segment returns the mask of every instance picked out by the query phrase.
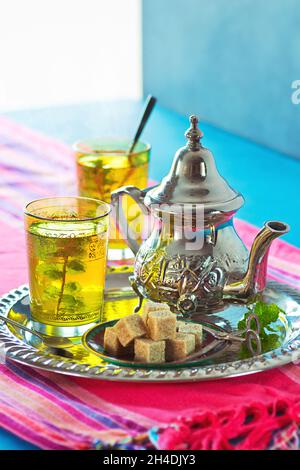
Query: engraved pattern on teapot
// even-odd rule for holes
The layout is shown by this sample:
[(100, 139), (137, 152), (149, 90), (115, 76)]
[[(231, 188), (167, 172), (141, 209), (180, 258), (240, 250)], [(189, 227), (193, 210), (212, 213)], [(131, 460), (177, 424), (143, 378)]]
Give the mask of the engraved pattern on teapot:
[(146, 292), (151, 293), (151, 297), (161, 301), (171, 303), (182, 311), (189, 310), (193, 307), (196, 309), (196, 303), (192, 306), (195, 295), (197, 298), (197, 305), (202, 298), (205, 304), (209, 303), (209, 298), (214, 304), (217, 298), (221, 298), (225, 278), (223, 269), (220, 262), (211, 256), (187, 255), (178, 255), (170, 256), (160, 251), (151, 250), (146, 253), (147, 261), (141, 259), (136, 265), (135, 275), (138, 276), (140, 286)]

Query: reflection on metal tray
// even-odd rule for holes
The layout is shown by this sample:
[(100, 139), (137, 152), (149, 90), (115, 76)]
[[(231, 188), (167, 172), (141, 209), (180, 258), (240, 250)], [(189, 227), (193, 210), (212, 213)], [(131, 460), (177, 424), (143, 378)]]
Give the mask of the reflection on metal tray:
[[(0, 326), (0, 341), (7, 360), (11, 360), (31, 366), (55, 372), (104, 380), (131, 381), (156, 381), (160, 382), (204, 380), (236, 376), (257, 372), (284, 365), (300, 358), (300, 293), (286, 286), (271, 281), (264, 292), (264, 301), (277, 303), (287, 313), (286, 318), (282, 319), (277, 326), (279, 343), (275, 350), (267, 351), (258, 356), (247, 358), (236, 344), (225, 348), (210, 356), (190, 366), (183, 367), (139, 368), (132, 368), (106, 362), (84, 348), (81, 342), (81, 338), (73, 338), (71, 347), (66, 350), (58, 350), (57, 354), (49, 353), (37, 338), (29, 333), (24, 333), (4, 324)], [(0, 313), (30, 327), (30, 315), (27, 285), (10, 291), (0, 299)], [(111, 291), (110, 286), (106, 293), (104, 321), (117, 319), (132, 312), (137, 300), (128, 290), (118, 290), (115, 286)], [(201, 320), (232, 332), (236, 331), (238, 322), (243, 316), (246, 308), (237, 304), (229, 304), (222, 311), (212, 315), (208, 315), (206, 319), (201, 316)]]

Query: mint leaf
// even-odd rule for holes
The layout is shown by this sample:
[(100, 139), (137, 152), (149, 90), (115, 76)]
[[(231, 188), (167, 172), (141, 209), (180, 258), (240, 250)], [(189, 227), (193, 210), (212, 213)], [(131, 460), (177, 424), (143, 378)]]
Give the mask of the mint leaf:
[(37, 273), (41, 274), (48, 277), (53, 280), (55, 280), (62, 279), (63, 275), (62, 271), (53, 266), (50, 265), (46, 263), (45, 263), (38, 265), (36, 269)]
[(83, 307), (84, 306), (84, 302), (81, 299), (77, 298), (76, 297), (69, 294), (63, 294), (60, 306), (60, 309), (66, 310), (70, 311), (70, 310), (74, 311)]
[(76, 282), (67, 282), (65, 286), (65, 291), (68, 293), (76, 293), (80, 291), (81, 290), (81, 286), (80, 283)]
[(85, 271), (85, 267), (84, 263), (78, 260), (72, 260), (67, 264), (68, 270), (78, 272), (83, 272)]
[(255, 304), (254, 308), (254, 312), (258, 317), (260, 321), (261, 326), (265, 326), (269, 325), (269, 324), (277, 321), (281, 310), (276, 304), (267, 304), (261, 301), (259, 301)]
[(53, 286), (48, 286), (44, 291), (44, 293), (46, 296), (47, 297), (51, 299), (51, 298), (55, 298), (59, 296), (60, 292), (60, 291), (57, 287)]
[(277, 334), (270, 334), (266, 336), (262, 342), (262, 351), (265, 352), (269, 351), (276, 348), (281, 345), (280, 344), (279, 335)]
[(74, 296), (67, 294), (63, 294), (62, 297), (61, 306), (67, 308), (72, 308), (76, 306), (76, 300)]

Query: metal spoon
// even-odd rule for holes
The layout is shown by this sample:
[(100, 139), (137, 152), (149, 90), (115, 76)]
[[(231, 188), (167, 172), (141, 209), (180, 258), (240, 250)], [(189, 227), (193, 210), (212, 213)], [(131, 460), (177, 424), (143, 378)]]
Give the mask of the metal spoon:
[(72, 357), (72, 354), (63, 350), (73, 345), (73, 343), (67, 338), (57, 337), (45, 336), (23, 325), (16, 321), (6, 317), (0, 314), (0, 319), (7, 324), (14, 326), (35, 336), (39, 338), (42, 343), (53, 353), (64, 356)]
[(130, 157), (130, 155), (133, 151), (144, 128), (157, 101), (155, 97), (148, 95), (147, 99), (145, 103), (143, 111), (135, 134), (127, 153)]

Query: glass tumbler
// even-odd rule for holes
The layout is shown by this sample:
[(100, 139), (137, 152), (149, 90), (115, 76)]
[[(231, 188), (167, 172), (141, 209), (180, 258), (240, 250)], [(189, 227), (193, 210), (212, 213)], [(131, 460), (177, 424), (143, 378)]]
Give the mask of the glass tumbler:
[[(78, 187), (80, 196), (98, 198), (108, 203), (110, 202), (111, 192), (125, 185), (131, 185), (143, 188), (147, 187), (150, 152), (151, 148), (149, 144), (138, 142), (133, 153), (127, 154), (131, 143), (130, 139), (92, 139), (75, 143), (73, 147), (76, 157)], [(123, 271), (133, 263), (133, 254), (124, 241), (116, 227), (113, 216), (111, 216), (110, 227), (108, 258), (111, 271)], [(133, 223), (137, 228), (136, 230), (141, 237), (143, 227), (143, 222), (140, 209), (136, 203), (130, 198), (124, 198), (124, 205), (123, 209), (126, 213), (129, 221)]]
[(37, 200), (27, 204), (25, 211), (25, 223), (29, 271), (30, 300), (31, 316), (34, 328), (45, 334), (60, 336), (79, 336), (88, 328), (101, 320), (105, 280), (108, 227), (110, 207), (107, 203), (95, 199), (76, 197), (55, 197)]

